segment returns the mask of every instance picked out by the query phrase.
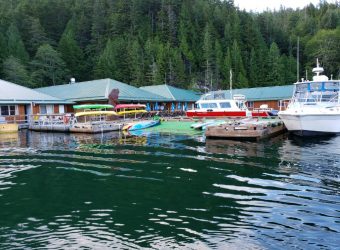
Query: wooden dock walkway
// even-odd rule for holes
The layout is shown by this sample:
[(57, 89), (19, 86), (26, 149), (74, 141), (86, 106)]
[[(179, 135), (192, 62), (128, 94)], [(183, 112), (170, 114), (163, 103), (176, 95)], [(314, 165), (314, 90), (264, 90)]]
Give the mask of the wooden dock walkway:
[(278, 119), (268, 119), (259, 120), (255, 119), (252, 121), (248, 121), (244, 123), (237, 122), (233, 123), (226, 123), (215, 126), (207, 126), (205, 133), (206, 138), (218, 138), (242, 140), (253, 140), (257, 141), (278, 135), (278, 134), (285, 133), (286, 129), (282, 121)]

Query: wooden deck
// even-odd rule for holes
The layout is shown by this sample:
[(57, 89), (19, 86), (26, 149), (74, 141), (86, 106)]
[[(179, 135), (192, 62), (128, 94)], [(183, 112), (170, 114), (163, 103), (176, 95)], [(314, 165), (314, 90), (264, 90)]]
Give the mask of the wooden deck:
[(275, 119), (276, 120), (260, 121), (260, 122), (255, 120), (245, 123), (227, 123), (216, 126), (210, 126), (206, 128), (205, 134), (207, 138), (219, 138), (241, 140), (251, 140), (258, 141), (267, 138), (272, 137), (285, 132), (286, 129), (282, 121)]

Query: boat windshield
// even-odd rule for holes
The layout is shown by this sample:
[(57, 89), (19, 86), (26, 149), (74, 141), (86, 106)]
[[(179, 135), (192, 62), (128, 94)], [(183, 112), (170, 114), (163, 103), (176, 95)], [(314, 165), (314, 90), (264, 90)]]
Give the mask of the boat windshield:
[(297, 84), (295, 88), (295, 92), (293, 97), (293, 101), (296, 102), (312, 103), (321, 102), (339, 102), (339, 91), (340, 81), (331, 81), (327, 82), (309, 82), (301, 83)]

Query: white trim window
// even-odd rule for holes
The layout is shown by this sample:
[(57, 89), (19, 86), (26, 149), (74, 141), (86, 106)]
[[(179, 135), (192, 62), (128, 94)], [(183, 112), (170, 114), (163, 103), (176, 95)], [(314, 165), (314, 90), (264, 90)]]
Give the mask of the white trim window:
[(53, 114), (53, 105), (41, 105), (39, 106), (40, 112), (40, 114)]
[(250, 108), (254, 108), (254, 101), (247, 101), (247, 107)]
[(59, 112), (60, 114), (64, 114), (65, 112), (65, 106), (63, 105), (59, 105)]
[(277, 106), (280, 108), (285, 108), (286, 107), (285, 102), (284, 100), (278, 100)]
[(3, 116), (7, 116), (16, 115), (18, 114), (18, 110), (17, 105), (1, 105), (0, 108), (0, 115)]

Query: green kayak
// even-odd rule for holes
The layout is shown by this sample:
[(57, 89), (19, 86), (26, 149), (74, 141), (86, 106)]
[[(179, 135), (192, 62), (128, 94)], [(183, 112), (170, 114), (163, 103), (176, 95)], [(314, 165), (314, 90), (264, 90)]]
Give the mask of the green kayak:
[(82, 105), (74, 105), (73, 108), (76, 109), (95, 109), (99, 110), (104, 109), (108, 109), (113, 108), (113, 105), (105, 104), (84, 104)]

